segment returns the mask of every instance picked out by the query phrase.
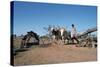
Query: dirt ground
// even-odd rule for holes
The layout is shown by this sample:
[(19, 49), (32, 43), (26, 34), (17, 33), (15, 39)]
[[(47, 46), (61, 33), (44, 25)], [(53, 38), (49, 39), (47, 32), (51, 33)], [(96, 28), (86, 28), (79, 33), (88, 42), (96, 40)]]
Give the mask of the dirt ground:
[(16, 55), (15, 54), (14, 61), (14, 65), (32, 65), (36, 64), (34, 65), (41, 64), (47, 64), (62, 63), (66, 63), (79, 62), (94, 61), (98, 60), (97, 59), (97, 48), (80, 47), (76, 47), (75, 45), (49, 45), (51, 46), (43, 47), (38, 46), (34, 47), (34, 46), (30, 48), (26, 51), (20, 52)]

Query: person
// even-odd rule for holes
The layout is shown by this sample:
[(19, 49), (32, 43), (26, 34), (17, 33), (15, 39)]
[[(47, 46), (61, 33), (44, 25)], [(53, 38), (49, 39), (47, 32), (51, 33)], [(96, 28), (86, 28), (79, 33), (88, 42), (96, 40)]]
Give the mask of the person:
[(75, 26), (74, 25), (73, 23), (72, 25), (71, 36), (72, 42), (73, 44), (75, 39), (77, 42), (78, 44), (79, 42), (79, 40), (77, 38), (77, 31)]

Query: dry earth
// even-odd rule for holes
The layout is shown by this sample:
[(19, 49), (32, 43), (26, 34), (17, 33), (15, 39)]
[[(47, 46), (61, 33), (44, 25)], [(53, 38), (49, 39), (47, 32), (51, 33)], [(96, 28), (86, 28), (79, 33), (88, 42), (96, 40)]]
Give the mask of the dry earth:
[(79, 62), (94, 61), (98, 60), (97, 59), (97, 48), (93, 48), (81, 47), (77, 47), (74, 45), (63, 45), (59, 44), (61, 45), (50, 45), (46, 47), (44, 47), (34, 46), (36, 47), (32, 46), (32, 47), (28, 49), (28, 51), (19, 52), (18, 54), (14, 56), (14, 65), (25, 65), (40, 64), (50, 64), (54, 63), (52, 64), (57, 63), (64, 63)]

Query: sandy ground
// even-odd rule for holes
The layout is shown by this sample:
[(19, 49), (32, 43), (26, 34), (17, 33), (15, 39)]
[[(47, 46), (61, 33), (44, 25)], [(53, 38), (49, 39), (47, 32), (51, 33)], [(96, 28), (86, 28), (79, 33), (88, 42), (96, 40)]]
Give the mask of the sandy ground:
[(93, 48), (81, 47), (77, 47), (74, 45), (50, 45), (46, 47), (39, 47), (39, 46), (34, 48), (34, 47), (29, 48), (28, 51), (19, 52), (16, 56), (15, 54), (14, 61), (14, 65), (26, 65), (41, 64), (47, 64), (62, 63), (66, 63), (79, 62), (94, 61), (98, 60), (97, 59), (97, 48)]

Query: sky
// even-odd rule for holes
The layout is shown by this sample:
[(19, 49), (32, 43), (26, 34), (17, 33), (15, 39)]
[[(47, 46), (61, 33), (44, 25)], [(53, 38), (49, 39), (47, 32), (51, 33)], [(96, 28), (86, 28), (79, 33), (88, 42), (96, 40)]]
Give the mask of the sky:
[(71, 30), (71, 26), (73, 23), (76, 27), (78, 32), (80, 32), (89, 29), (87, 28), (91, 28), (96, 27), (97, 23), (97, 7), (95, 6), (87, 6), (79, 5), (63, 4), (57, 4), (45, 3), (31, 2), (15, 1), (14, 4), (13, 9), (14, 7), (13, 16), (13, 30), (14, 34), (21, 36), (19, 35), (24, 34), (28, 33), (27, 32), (27, 31), (31, 31), (31, 30), (35, 32), (39, 35), (45, 35), (47, 33), (46, 30), (43, 29), (43, 27), (48, 27), (48, 25), (62, 26), (67, 28), (67, 30)]

